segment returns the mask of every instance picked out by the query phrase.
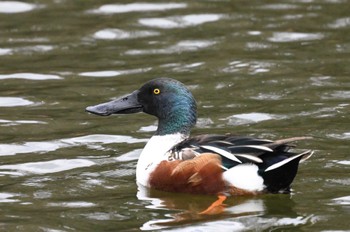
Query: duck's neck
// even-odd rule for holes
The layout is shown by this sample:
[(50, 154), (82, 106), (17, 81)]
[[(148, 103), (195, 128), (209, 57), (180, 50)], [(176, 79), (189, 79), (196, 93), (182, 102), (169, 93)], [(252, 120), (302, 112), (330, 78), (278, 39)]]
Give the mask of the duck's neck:
[(170, 150), (173, 146), (187, 138), (188, 134), (176, 133), (175, 134), (161, 135), (155, 135), (151, 137), (142, 151), (138, 160), (136, 171), (136, 176), (137, 182), (144, 186), (148, 186), (148, 181), (149, 175), (154, 169), (162, 160), (166, 159), (165, 153)]
[(171, 135), (179, 133), (185, 135), (189, 135), (191, 128), (196, 124), (197, 116), (196, 105), (194, 100), (190, 102), (185, 104), (180, 98), (179, 100), (170, 104), (169, 108), (164, 109), (163, 113), (158, 116), (158, 127), (155, 135)]
[(141, 153), (138, 161), (136, 174), (137, 182), (144, 186), (148, 186), (149, 175), (160, 162), (167, 159), (166, 154), (173, 146), (189, 137), (190, 130), (196, 123), (197, 116), (196, 111), (196, 104), (192, 96), (188, 93), (185, 97), (176, 97), (170, 98), (168, 104), (165, 104), (161, 111), (156, 114), (158, 121), (158, 127), (156, 133), (148, 142)]

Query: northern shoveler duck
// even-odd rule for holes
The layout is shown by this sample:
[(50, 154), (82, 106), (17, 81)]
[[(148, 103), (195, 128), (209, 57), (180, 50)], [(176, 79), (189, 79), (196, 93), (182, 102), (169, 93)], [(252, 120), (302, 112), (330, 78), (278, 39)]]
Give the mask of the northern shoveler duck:
[(141, 185), (160, 190), (201, 194), (216, 194), (220, 196), (215, 205), (220, 205), (228, 195), (253, 195), (261, 193), (268, 193), (289, 192), (291, 184), (297, 173), (299, 162), (310, 157), (313, 152), (309, 150), (298, 153), (292, 152), (290, 143), (307, 138), (303, 137), (290, 138), (274, 141), (249, 137), (226, 135), (202, 135), (190, 137), (190, 130), (196, 124), (197, 116), (197, 108), (195, 99), (185, 85), (176, 80), (168, 78), (158, 78), (145, 83), (141, 88), (119, 99), (85, 108), (87, 112), (103, 116), (114, 114), (128, 114), (142, 112), (156, 116), (158, 120), (158, 126), (156, 132), (147, 143), (140, 155), (137, 165), (136, 180)]

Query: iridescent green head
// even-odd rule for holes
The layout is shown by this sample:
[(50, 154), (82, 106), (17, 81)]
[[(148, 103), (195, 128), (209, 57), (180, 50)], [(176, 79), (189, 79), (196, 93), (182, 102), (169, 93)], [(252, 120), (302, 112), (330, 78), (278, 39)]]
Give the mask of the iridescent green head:
[(191, 128), (195, 125), (197, 117), (196, 103), (194, 97), (185, 85), (176, 80), (168, 78), (157, 78), (146, 83), (139, 89), (128, 95), (116, 100), (94, 106), (87, 107), (86, 111), (99, 115), (122, 114), (127, 114), (139, 112), (144, 112), (157, 117), (159, 122), (156, 134), (158, 135), (162, 135), (178, 133), (189, 134)]

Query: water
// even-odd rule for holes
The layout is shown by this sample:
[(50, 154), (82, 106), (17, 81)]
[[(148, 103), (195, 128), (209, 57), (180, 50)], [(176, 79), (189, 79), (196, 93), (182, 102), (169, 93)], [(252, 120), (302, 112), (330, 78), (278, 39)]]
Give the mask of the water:
[[(0, 231), (133, 231), (137, 230), (190, 231), (289, 231), (349, 231), (350, 199), (349, 154), (350, 44), (348, 40), (350, 33), (349, 0), (302, 1), (293, 0), (261, 2), (233, 1), (146, 2), (46, 1), (41, 0), (32, 2), (0, 1), (0, 10)], [(299, 136), (314, 136), (313, 140), (299, 142), (300, 147), (316, 150), (315, 155), (301, 166), (293, 185), (293, 194), (230, 198), (225, 213), (217, 216), (198, 216), (216, 197), (166, 193), (138, 188), (135, 182), (135, 166), (142, 147), (155, 129), (155, 118), (142, 114), (102, 118), (84, 113), (85, 107), (129, 93), (150, 79), (163, 76), (175, 78), (188, 85), (198, 102), (199, 120), (192, 134), (209, 133), (233, 133), (271, 139)]]

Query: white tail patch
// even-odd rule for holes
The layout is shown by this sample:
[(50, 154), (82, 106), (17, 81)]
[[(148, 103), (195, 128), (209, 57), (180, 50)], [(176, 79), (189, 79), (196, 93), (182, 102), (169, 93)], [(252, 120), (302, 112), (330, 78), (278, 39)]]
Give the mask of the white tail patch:
[(247, 154), (235, 154), (236, 156), (245, 158), (257, 163), (263, 163), (263, 160), (256, 156), (251, 155)]
[(264, 181), (262, 177), (258, 175), (258, 166), (254, 164), (240, 164), (228, 170), (223, 173), (223, 178), (229, 185), (242, 189), (249, 191), (262, 191), (265, 187), (263, 183)]
[(239, 163), (242, 163), (236, 156), (231, 153), (219, 148), (211, 146), (205, 145), (200, 147), (202, 147), (202, 148), (212, 151), (221, 155), (229, 159)]
[(268, 167), (265, 171), (266, 172), (276, 169), (286, 164), (295, 159), (305, 155), (311, 152), (312, 154), (311, 150), (308, 150), (304, 152), (294, 156), (288, 158), (272, 165)]

